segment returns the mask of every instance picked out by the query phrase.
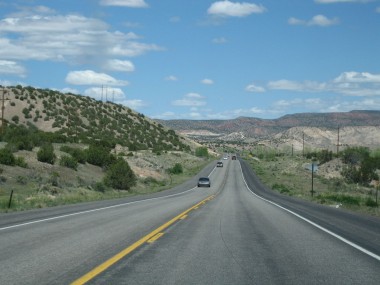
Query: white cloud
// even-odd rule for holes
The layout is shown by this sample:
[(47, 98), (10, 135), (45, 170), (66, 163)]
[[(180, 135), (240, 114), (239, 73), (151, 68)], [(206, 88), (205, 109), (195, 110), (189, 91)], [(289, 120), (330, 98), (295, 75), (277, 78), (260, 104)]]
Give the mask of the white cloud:
[(313, 26), (317, 26), (326, 27), (338, 24), (339, 23), (339, 19), (337, 18), (330, 19), (323, 15), (317, 15), (313, 17), (309, 20), (308, 21), (292, 17), (288, 19), (288, 24), (293, 25), (300, 25)]
[(64, 88), (59, 91), (65, 94), (67, 93), (76, 94), (81, 94), (77, 89), (66, 87), (68, 88)]
[(102, 85), (119, 86), (123, 86), (128, 85), (128, 82), (119, 80), (116, 79), (111, 76), (104, 73), (98, 73), (91, 70), (85, 70), (81, 71), (72, 71), (67, 74), (66, 78), (66, 82), (70, 84), (77, 85), (98, 85), (96, 86)]
[(100, 3), (100, 5), (107, 6), (119, 6), (137, 8), (143, 8), (148, 7), (148, 3), (147, 5), (144, 0), (101, 0)]
[(164, 49), (154, 44), (149, 44), (141, 42), (141, 37), (133, 33), (123, 33), (119, 31), (111, 31), (108, 24), (98, 19), (90, 18), (78, 15), (57, 15), (32, 14), (28, 15), (16, 16), (4, 18), (0, 22), (0, 58), (5, 58), (11, 60), (40, 60), (65, 61), (76, 64), (87, 63), (96, 64), (99, 66), (103, 66), (107, 60), (117, 57), (132, 57), (140, 55), (150, 51), (158, 51)]
[(108, 87), (106, 88), (96, 87), (92, 87), (85, 90), (84, 93), (85, 96), (88, 96), (98, 100), (107, 101), (120, 101), (125, 99), (125, 95), (121, 88), (116, 88)]
[(127, 60), (126, 60), (111, 59), (107, 61), (105, 66), (107, 70), (120, 71), (131, 72), (135, 70), (135, 66), (134, 65), (131, 61)]
[(131, 100), (126, 100), (122, 102), (121, 103), (121, 104), (129, 107), (130, 108), (135, 110), (140, 108), (146, 106), (146, 104), (143, 100), (137, 99), (133, 99)]
[(380, 74), (373, 74), (366, 72), (356, 72), (353, 71), (349, 72), (345, 72), (341, 74), (336, 78), (335, 77), (334, 82), (339, 83), (380, 83)]
[(180, 106), (197, 107), (206, 105), (206, 103), (207, 102), (203, 101), (204, 97), (197, 93), (187, 93), (182, 99), (176, 100), (172, 102), (172, 105), (176, 106)]
[(227, 43), (227, 42), (226, 38), (222, 37), (218, 37), (220, 38), (216, 38), (212, 39), (212, 43), (217, 44), (222, 44)]
[(213, 3), (208, 9), (208, 14), (220, 16), (237, 17), (244, 17), (254, 13), (262, 13), (266, 11), (266, 9), (261, 5), (257, 5), (253, 3), (241, 2), (233, 2), (226, 0), (222, 1), (218, 1)]
[(266, 86), (270, 89), (284, 90), (297, 91), (305, 91), (310, 92), (321, 91), (326, 89), (326, 84), (313, 81), (308, 81), (300, 82), (287, 80), (283, 79), (284, 80), (270, 81)]
[(214, 81), (210, 79), (204, 78), (206, 79), (201, 80), (201, 83), (206, 85), (210, 85), (214, 84)]
[(170, 81), (176, 81), (179, 79), (177, 77), (173, 75), (170, 75), (166, 77), (165, 80)]
[(266, 91), (264, 87), (253, 85), (255, 84), (248, 84), (250, 85), (246, 86), (245, 90), (249, 92), (256, 92), (261, 93)]
[(25, 77), (26, 69), (22, 66), (17, 63), (17, 62), (6, 60), (0, 60), (0, 74), (3, 74), (16, 75), (21, 77)]
[(350, 96), (380, 96), (380, 74), (372, 74), (368, 72), (356, 72), (352, 71), (350, 72), (344, 72), (334, 79), (328, 82), (305, 81), (301, 82), (288, 80), (284, 79), (275, 81), (271, 81), (267, 83), (267, 88), (273, 90), (280, 90), (304, 92), (324, 92), (335, 93)]
[(347, 102), (349, 101), (343, 101), (335, 102), (332, 104), (330, 104), (325, 108), (320, 111), (325, 112), (345, 112), (353, 110), (379, 110), (380, 108), (380, 99), (374, 99), (370, 98), (372, 99), (366, 99), (359, 101), (353, 101)]

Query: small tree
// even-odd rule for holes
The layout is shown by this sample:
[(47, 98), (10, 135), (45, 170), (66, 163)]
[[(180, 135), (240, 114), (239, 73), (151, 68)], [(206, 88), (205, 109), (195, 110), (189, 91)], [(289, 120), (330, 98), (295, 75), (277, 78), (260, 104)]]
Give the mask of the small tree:
[(136, 177), (129, 165), (124, 159), (119, 157), (114, 163), (110, 165), (106, 172), (104, 179), (104, 184), (108, 186), (116, 189), (125, 190), (129, 190), (132, 186), (136, 185)]

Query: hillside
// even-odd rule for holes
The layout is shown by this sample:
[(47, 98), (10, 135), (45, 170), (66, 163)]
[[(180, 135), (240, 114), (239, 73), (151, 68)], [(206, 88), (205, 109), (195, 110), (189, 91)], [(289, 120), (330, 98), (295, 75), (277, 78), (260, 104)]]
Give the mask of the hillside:
[(349, 111), (351, 112), (333, 113), (305, 113), (286, 115), (277, 119), (264, 119), (241, 117), (230, 120), (159, 120), (158, 122), (178, 132), (191, 138), (203, 141), (242, 142), (256, 142), (268, 140), (273, 145), (279, 146), (284, 145), (294, 145), (297, 149), (302, 148), (302, 144), (305, 143), (309, 146), (321, 148), (332, 147), (336, 148), (339, 127), (340, 144), (354, 146), (359, 145), (371, 147), (375, 147), (380, 145), (380, 111)]
[(96, 140), (105, 140), (113, 144), (119, 144), (133, 150), (153, 149), (158, 150), (182, 150), (189, 149), (189, 142), (177, 135), (173, 130), (169, 130), (159, 123), (146, 118), (143, 114), (137, 113), (127, 107), (109, 102), (98, 101), (92, 98), (71, 94), (64, 94), (60, 92), (46, 89), (38, 89), (31, 87), (24, 87), (18, 86), (4, 88), (4, 118), (6, 125), (23, 126), (34, 126), (41, 131), (54, 133), (68, 138), (73, 142), (90, 142)]

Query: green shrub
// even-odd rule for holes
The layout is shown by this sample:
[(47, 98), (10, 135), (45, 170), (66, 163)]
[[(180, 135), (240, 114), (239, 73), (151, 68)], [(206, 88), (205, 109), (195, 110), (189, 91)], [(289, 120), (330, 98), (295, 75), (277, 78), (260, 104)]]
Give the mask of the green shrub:
[(0, 149), (0, 163), (5, 165), (9, 165), (12, 166), (16, 164), (16, 159), (14, 155), (11, 151), (11, 150), (7, 148), (2, 148), (4, 149)]
[(276, 183), (272, 186), (272, 189), (279, 191), (281, 193), (288, 193), (292, 191), (285, 185)]
[(198, 147), (197, 149), (196, 147), (195, 154), (198, 157), (208, 157), (208, 151), (207, 147)]
[(19, 174), (16, 179), (17, 183), (24, 185), (27, 184), (27, 178), (24, 176), (20, 176)]
[(37, 157), (38, 161), (47, 163), (52, 164), (54, 164), (56, 157), (55, 152), (54, 154), (54, 149), (52, 144), (44, 144), (37, 153)]
[(106, 185), (105, 187), (104, 183), (100, 182), (96, 182), (93, 186), (93, 189), (98, 192), (104, 193), (106, 190)]
[(23, 157), (16, 157), (16, 159), (15, 164), (20, 167), (25, 168), (29, 167), (28, 166), (26, 162), (25, 163), (25, 158)]
[(136, 184), (136, 177), (134, 173), (127, 162), (123, 158), (119, 158), (112, 164), (111, 164), (106, 172), (104, 179), (104, 184), (115, 189), (125, 190), (129, 190), (129, 189)]
[(116, 157), (110, 153), (110, 151), (108, 148), (101, 146), (90, 145), (86, 152), (87, 160), (88, 163), (98, 166), (103, 167), (107, 167), (113, 163), (116, 159)]
[(365, 205), (369, 207), (377, 207), (378, 205), (375, 200), (372, 200), (374, 199), (368, 197), (365, 202)]
[(12, 117), (12, 121), (16, 123), (17, 125), (19, 122), (19, 116), (15, 115)]
[(71, 154), (72, 157), (75, 158), (78, 163), (80, 163), (85, 164), (87, 159), (86, 152), (78, 148), (75, 148), (64, 145), (65, 146), (61, 146), (60, 150), (67, 153)]
[(63, 155), (60, 160), (60, 165), (66, 167), (76, 170), (77, 170), (78, 165), (78, 161), (74, 158), (70, 156), (66, 155)]
[(168, 169), (168, 171), (167, 169), (168, 173), (173, 174), (179, 174), (183, 173), (183, 168), (181, 164), (180, 163), (176, 163), (173, 167)]

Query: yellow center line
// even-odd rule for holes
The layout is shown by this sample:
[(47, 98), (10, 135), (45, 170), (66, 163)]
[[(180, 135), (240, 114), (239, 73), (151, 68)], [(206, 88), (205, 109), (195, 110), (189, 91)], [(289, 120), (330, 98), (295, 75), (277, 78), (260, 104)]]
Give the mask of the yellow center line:
[(180, 219), (194, 209), (198, 207), (203, 203), (212, 199), (216, 196), (212, 195), (186, 210), (170, 220), (142, 238), (104, 262), (73, 282), (72, 281), (71, 285), (75, 285), (84, 284), (92, 279), (120, 260), (139, 247), (149, 240), (153, 237), (160, 233), (175, 222)]

